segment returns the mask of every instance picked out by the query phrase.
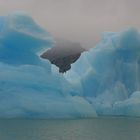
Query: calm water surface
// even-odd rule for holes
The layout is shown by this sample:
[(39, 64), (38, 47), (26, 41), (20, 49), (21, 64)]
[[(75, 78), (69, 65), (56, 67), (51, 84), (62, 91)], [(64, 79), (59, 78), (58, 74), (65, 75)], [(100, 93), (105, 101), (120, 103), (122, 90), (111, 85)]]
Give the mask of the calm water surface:
[(132, 118), (100, 118), (96, 119), (89, 119), (69, 120), (31, 120), (21, 119), (7, 120), (1, 119), (0, 122), (0, 140), (140, 140), (140, 119), (136, 118), (132, 119)]

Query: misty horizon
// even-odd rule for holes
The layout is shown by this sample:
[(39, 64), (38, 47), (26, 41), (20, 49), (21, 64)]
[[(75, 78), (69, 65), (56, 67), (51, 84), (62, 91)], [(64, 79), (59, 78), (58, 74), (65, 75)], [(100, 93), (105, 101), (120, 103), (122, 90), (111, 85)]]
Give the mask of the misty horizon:
[(22, 1), (18, 0), (0, 0), (0, 15), (7, 15), (13, 12), (18, 11), (24, 11), (34, 18), (36, 22), (50, 32), (54, 38), (60, 38), (68, 40), (75, 42), (79, 42), (85, 48), (93, 47), (99, 41), (101, 37), (103, 32), (110, 31), (120, 31), (125, 29), (129, 27), (133, 27), (139, 30), (140, 26), (140, 21), (138, 13), (140, 12), (140, 7), (139, 9), (140, 2), (137, 0), (131, 1), (133, 0), (108, 0), (104, 1), (98, 0), (35, 0), (37, 1), (31, 0), (26, 0)]

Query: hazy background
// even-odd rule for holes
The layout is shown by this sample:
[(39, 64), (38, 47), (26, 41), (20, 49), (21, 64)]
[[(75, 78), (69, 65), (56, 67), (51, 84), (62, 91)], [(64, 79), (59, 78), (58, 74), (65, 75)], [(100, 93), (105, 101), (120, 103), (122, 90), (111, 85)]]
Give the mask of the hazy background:
[(140, 0), (0, 0), (0, 15), (6, 15), (12, 12), (17, 11), (25, 11), (29, 13), (36, 21), (50, 32), (51, 32), (54, 37), (59, 38), (63, 38), (68, 39), (74, 41), (81, 42), (82, 46), (87, 48), (92, 46), (99, 41), (102, 32), (107, 31), (119, 31), (128, 27), (131, 26), (135, 27), (139, 29), (140, 27)]

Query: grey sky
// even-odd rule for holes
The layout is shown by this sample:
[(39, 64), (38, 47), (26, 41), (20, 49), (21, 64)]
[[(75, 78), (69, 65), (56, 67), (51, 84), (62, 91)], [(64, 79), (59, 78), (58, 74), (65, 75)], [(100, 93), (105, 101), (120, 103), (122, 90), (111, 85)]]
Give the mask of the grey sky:
[(6, 15), (12, 12), (17, 11), (25, 11), (31, 15), (38, 23), (51, 32), (53, 36), (67, 39), (80, 42), (85, 47), (93, 46), (100, 38), (102, 32), (107, 31), (119, 31), (126, 28), (131, 26), (135, 27), (139, 29), (140, 27), (140, 0), (0, 0), (0, 15)]

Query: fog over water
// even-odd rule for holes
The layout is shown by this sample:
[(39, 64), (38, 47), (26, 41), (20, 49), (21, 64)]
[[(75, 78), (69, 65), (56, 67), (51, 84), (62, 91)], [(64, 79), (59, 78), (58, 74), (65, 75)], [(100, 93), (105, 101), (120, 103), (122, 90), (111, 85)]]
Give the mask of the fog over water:
[(93, 46), (99, 41), (102, 32), (107, 31), (121, 31), (121, 30), (131, 26), (135, 27), (140, 30), (140, 2), (139, 0), (0, 0), (0, 15), (6, 15), (12, 12), (17, 11), (25, 11), (31, 15), (38, 23), (52, 33), (53, 36), (57, 38), (62, 38), (81, 43), (83, 47), (88, 48)]

